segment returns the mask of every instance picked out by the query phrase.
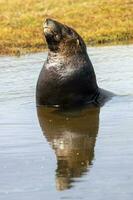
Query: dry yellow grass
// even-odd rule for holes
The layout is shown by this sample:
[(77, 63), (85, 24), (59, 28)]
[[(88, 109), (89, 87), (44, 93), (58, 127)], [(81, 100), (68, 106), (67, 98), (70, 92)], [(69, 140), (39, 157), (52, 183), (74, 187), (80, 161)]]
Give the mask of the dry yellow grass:
[(92, 45), (102, 44), (109, 43), (118, 43), (121, 41), (127, 42), (133, 40), (133, 0), (0, 0), (0, 54), (15, 54), (39, 51), (42, 51), (46, 47), (46, 43), (44, 43), (43, 36), (42, 24), (45, 18), (49, 17), (60, 21), (67, 24), (77, 30), (84, 39), (87, 44)]

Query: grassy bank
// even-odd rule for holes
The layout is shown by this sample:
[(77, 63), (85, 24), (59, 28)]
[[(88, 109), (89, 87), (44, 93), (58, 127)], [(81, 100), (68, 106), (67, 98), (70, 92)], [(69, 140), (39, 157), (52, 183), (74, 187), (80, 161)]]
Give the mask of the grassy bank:
[(54, 18), (76, 29), (83, 37), (87, 44), (92, 45), (102, 44), (109, 43), (118, 43), (121, 41), (126, 41), (133, 40), (133, 0), (0, 0), (0, 54), (17, 54), (29, 52), (34, 52), (43, 50), (46, 46), (43, 39), (43, 35), (42, 24), (45, 18), (48, 17)]

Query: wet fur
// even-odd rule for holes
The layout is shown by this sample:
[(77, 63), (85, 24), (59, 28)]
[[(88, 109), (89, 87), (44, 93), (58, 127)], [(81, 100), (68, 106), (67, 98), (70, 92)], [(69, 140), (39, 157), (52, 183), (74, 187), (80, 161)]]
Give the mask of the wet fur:
[[(37, 105), (44, 105), (65, 107), (69, 107), (77, 105), (94, 104), (98, 106), (103, 105), (105, 101), (111, 97), (112, 95), (103, 90), (98, 88), (95, 73), (91, 62), (88, 56), (85, 44), (82, 38), (77, 34), (75, 30), (74, 30), (69, 27), (55, 21), (51, 21), (51, 28), (53, 25), (54, 29), (45, 33), (46, 40), (48, 44), (49, 50), (47, 59), (40, 73), (37, 85), (36, 92), (36, 99)], [(59, 33), (58, 34), (57, 41), (55, 38), (55, 34)], [(56, 33), (53, 32), (56, 26)]]

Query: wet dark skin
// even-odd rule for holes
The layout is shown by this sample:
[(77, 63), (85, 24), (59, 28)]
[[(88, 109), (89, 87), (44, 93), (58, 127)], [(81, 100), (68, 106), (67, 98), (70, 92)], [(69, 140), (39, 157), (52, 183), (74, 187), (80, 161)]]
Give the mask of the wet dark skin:
[(83, 40), (75, 30), (54, 20), (50, 19), (46, 19), (44, 26), (44, 34), (48, 47), (49, 51), (48, 52), (48, 56), (40, 73), (37, 84), (36, 91), (36, 99), (37, 105), (43, 105), (63, 107), (70, 107), (89, 104), (102, 105), (105, 101), (110, 95), (98, 87), (95, 74), (94, 69), (90, 60), (87, 53), (86, 46)]

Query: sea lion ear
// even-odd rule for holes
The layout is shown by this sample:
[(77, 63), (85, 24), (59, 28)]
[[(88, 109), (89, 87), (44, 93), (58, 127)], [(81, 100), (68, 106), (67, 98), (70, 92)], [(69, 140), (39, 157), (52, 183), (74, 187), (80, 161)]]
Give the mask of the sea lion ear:
[(77, 40), (77, 46), (81, 45), (80, 44), (80, 42), (78, 38)]

